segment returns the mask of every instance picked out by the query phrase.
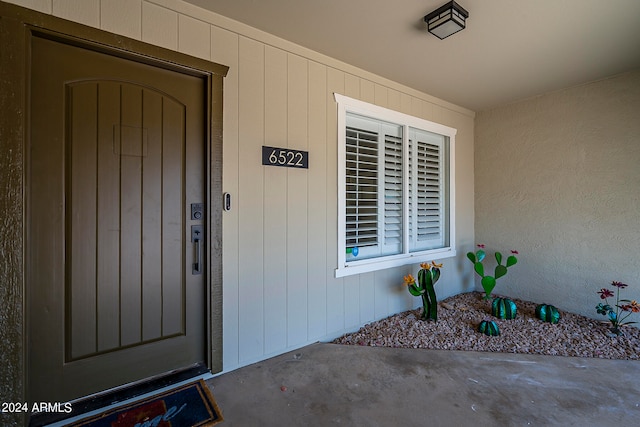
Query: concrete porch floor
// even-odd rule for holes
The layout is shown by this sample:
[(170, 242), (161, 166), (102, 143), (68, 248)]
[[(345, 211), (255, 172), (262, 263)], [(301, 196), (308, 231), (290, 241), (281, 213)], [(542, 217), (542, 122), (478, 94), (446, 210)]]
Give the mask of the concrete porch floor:
[(223, 414), (226, 426), (440, 426), (545, 426), (587, 426), (638, 425), (640, 418), (640, 362), (632, 361), (495, 353), (382, 348), (318, 343), (207, 380)]

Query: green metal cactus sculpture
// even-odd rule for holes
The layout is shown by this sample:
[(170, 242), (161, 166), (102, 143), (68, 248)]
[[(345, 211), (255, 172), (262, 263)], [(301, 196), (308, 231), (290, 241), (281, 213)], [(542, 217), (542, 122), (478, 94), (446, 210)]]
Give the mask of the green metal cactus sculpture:
[(421, 263), (421, 269), (418, 273), (418, 279), (417, 283), (411, 274), (404, 277), (404, 281), (407, 286), (410, 293), (415, 296), (419, 296), (422, 298), (423, 308), (422, 319), (437, 321), (437, 300), (434, 286), (440, 276), (440, 269), (443, 264), (437, 264), (432, 261), (432, 263)]
[(561, 317), (559, 310), (555, 306), (548, 304), (540, 304), (536, 306), (535, 314), (540, 320), (554, 324), (558, 323)]
[(481, 321), (478, 327), (478, 332), (483, 333), (486, 335), (491, 336), (498, 336), (500, 335), (500, 331), (498, 326), (496, 322), (494, 321), (486, 320), (482, 320), (484, 321)]
[(515, 319), (517, 315), (517, 307), (514, 301), (508, 298), (496, 297), (492, 303), (492, 315), (500, 319), (504, 319), (509, 320)]
[(495, 252), (495, 257), (498, 264), (495, 268), (494, 272), (494, 276), (486, 275), (484, 269), (483, 261), (485, 258), (486, 254), (484, 250), (485, 245), (480, 244), (476, 246), (480, 248), (476, 253), (470, 252), (466, 253), (468, 258), (474, 265), (475, 272), (482, 278), (481, 281), (482, 286), (485, 291), (485, 295), (484, 299), (490, 299), (492, 291), (496, 285), (497, 279), (507, 274), (508, 268), (516, 264), (518, 260), (515, 256), (519, 252), (512, 249), (511, 254), (507, 259), (505, 265), (502, 264), (503, 257), (500, 252)]

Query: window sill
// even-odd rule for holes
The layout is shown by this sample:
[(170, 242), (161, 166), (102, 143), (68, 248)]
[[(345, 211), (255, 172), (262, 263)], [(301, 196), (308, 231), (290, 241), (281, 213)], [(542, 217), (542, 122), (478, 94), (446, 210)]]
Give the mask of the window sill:
[(338, 278), (358, 274), (366, 273), (396, 267), (424, 262), (434, 260), (438, 260), (446, 258), (450, 258), (456, 256), (456, 252), (454, 248), (443, 248), (426, 251), (378, 258), (374, 258), (358, 261), (352, 261), (345, 264), (335, 270), (335, 277)]

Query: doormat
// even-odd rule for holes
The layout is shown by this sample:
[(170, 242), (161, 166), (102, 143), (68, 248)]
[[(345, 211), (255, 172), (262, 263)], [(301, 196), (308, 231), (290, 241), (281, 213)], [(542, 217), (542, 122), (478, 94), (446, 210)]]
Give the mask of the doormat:
[(211, 393), (203, 380), (184, 385), (160, 394), (151, 396), (135, 403), (112, 409), (105, 412), (79, 421), (68, 426), (73, 427), (179, 427), (212, 426), (222, 421), (223, 417)]

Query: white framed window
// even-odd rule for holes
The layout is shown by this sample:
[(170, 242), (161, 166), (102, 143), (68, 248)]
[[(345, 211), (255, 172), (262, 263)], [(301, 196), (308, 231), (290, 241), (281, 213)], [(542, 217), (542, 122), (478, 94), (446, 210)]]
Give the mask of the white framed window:
[(338, 107), (338, 266), (335, 277), (340, 277), (413, 263), (455, 256), (454, 204), (455, 196), (454, 152), (456, 129), (340, 95), (334, 94)]

